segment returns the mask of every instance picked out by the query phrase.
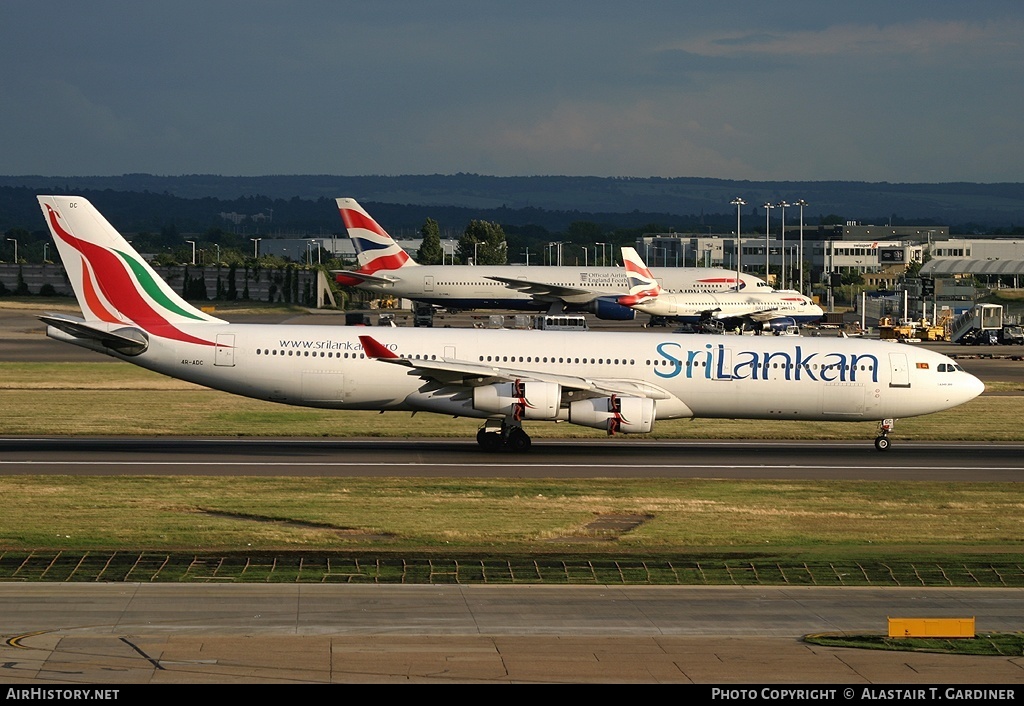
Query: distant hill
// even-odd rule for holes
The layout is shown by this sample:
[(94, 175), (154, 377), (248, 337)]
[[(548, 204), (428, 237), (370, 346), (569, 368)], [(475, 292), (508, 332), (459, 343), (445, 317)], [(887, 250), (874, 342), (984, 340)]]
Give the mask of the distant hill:
[[(967, 183), (905, 184), (856, 182), (737, 181), (705, 178), (611, 178), (563, 176), (495, 177), (472, 174), (385, 176), (279, 175), (244, 177), (208, 175), (161, 176), (129, 173), (121, 176), (0, 176), (0, 229), (25, 226), (21, 210), (26, 202), (39, 218), (33, 194), (46, 192), (91, 194), (98, 207), (120, 209), (114, 194), (136, 193), (130, 229), (156, 228), (173, 221), (181, 231), (210, 227), (211, 217), (223, 212), (253, 213), (265, 208), (279, 228), (338, 231), (341, 227), (332, 203), (337, 196), (351, 196), (365, 204), (375, 204), (374, 216), (388, 211), (390, 227), (418, 229), (427, 216), (460, 230), (473, 218), (513, 225), (535, 225), (557, 232), (578, 219), (623, 228), (652, 223), (734, 228), (736, 212), (730, 202), (738, 195), (748, 203), (742, 209), (744, 230), (758, 226), (750, 218), (764, 218), (763, 203), (806, 199), (805, 223), (816, 223), (825, 215), (868, 223), (949, 225), (954, 232), (981, 232), (1024, 225), (1024, 183), (981, 184)], [(797, 218), (795, 206), (786, 221)]]

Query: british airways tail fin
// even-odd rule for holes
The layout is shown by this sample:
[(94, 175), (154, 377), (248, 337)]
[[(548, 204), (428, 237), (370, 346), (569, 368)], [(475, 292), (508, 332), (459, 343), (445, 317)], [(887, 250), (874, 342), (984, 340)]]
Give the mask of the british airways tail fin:
[(358, 272), (364, 274), (373, 274), (379, 271), (395, 270), (400, 268), (418, 265), (365, 210), (353, 198), (337, 198), (337, 203), (342, 220), (357, 254)]
[(622, 259), (630, 289), (628, 295), (618, 298), (618, 303), (627, 306), (640, 303), (656, 297), (661, 293), (661, 287), (635, 249), (627, 246), (621, 248)]
[(87, 324), (133, 325), (148, 331), (166, 330), (180, 324), (205, 322), (224, 323), (221, 319), (209, 315), (188, 303), (164, 282), (149, 265), (87, 199), (77, 196), (38, 196), (38, 201)]

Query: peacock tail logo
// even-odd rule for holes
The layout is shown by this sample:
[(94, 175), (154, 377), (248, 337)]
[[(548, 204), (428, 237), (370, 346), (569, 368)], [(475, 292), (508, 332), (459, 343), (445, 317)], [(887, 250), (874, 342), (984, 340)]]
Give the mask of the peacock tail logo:
[(201, 339), (182, 331), (169, 322), (150, 301), (167, 311), (197, 321), (206, 321), (204, 317), (182, 307), (162, 290), (149, 271), (136, 257), (120, 250), (110, 250), (74, 236), (62, 226), (60, 213), (47, 204), (47, 214), (52, 229), (56, 236), (80, 253), (82, 268), (81, 282), (84, 304), (96, 318), (107, 323), (137, 325), (153, 335), (185, 342), (213, 346), (214, 342)]

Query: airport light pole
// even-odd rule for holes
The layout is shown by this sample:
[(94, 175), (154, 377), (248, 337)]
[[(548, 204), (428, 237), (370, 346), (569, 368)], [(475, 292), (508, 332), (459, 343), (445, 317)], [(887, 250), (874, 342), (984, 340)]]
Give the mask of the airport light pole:
[(769, 245), (770, 231), (770, 210), (775, 206), (767, 201), (764, 205), (766, 212), (766, 224), (765, 247), (765, 281), (769, 283), (770, 277), (770, 249)]
[(777, 206), (781, 208), (782, 219), (781, 230), (781, 245), (782, 259), (780, 275), (780, 281), (783, 289), (787, 289), (786, 274), (785, 241), (785, 209), (789, 204), (782, 200)]
[(18, 262), (18, 243), (17, 239), (11, 238), (7, 238), (7, 240), (14, 243), (14, 263), (17, 264)]
[(804, 208), (808, 203), (804, 199), (800, 199), (794, 204), (800, 207), (799, 251), (799, 269), (800, 283), (799, 290), (801, 294), (805, 294), (804, 275), (803, 231), (804, 219)]
[(192, 247), (191, 264), (194, 265), (196, 264), (196, 246), (195, 241), (187, 240), (184, 242), (191, 244)]
[(250, 238), (250, 240), (254, 242), (254, 260), (258, 258), (259, 254), (259, 241), (263, 238)]
[[(602, 242), (600, 243), (596, 243), (595, 246), (600, 244), (601, 248), (601, 264), (603, 267), (607, 265), (605, 254), (605, 247), (606, 243)], [(597, 256), (595, 248), (595, 260)]]
[(741, 220), (741, 206), (747, 203), (740, 197), (736, 197), (730, 203), (736, 206), (737, 216), (736, 241), (736, 290), (739, 292), (741, 280), (741, 253), (742, 249), (741, 242), (741, 228), (740, 224)]

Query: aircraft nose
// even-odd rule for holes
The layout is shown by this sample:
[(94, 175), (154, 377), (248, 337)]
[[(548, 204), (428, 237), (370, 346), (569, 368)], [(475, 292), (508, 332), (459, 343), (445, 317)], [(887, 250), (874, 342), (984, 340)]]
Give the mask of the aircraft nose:
[(985, 389), (985, 384), (977, 377), (967, 372), (967, 379), (961, 386), (965, 394), (965, 401), (967, 401), (975, 398), (983, 393)]

